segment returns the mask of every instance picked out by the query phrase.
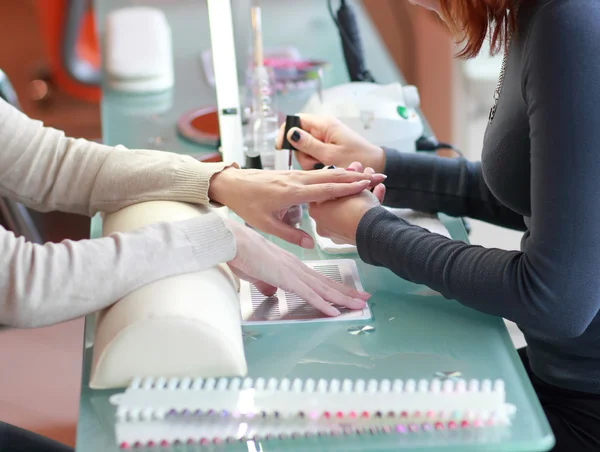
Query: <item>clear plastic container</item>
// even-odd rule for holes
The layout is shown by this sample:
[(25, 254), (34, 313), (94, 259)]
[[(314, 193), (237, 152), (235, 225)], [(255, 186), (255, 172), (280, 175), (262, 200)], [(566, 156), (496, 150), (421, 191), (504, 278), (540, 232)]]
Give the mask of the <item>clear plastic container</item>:
[(248, 157), (261, 157), (261, 162), (264, 169), (274, 169), (274, 162), (275, 142), (279, 128), (279, 116), (275, 107), (275, 88), (274, 79), (272, 71), (265, 67), (254, 67), (249, 71), (248, 83), (250, 87), (251, 99), (251, 111), (249, 132), (251, 135), (248, 151)]

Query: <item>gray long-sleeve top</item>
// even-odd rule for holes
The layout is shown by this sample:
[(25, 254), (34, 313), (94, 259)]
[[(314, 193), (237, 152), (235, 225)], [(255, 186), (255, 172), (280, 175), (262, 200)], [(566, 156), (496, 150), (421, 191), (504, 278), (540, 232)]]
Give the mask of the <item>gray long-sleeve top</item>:
[(447, 298), (487, 313), (504, 317), (517, 323), (526, 336), (532, 369), (539, 378), (557, 386), (600, 394), (600, 245), (600, 2), (596, 0), (525, 0), (521, 7), (496, 115), (486, 132), (481, 163), (386, 150), (387, 195), (385, 204), (478, 219), (499, 225), (525, 231), (520, 252), (488, 249), (448, 239), (407, 223), (380, 207), (370, 210), (361, 220), (357, 234), (358, 251), (363, 261), (388, 268), (403, 278), (429, 286)]

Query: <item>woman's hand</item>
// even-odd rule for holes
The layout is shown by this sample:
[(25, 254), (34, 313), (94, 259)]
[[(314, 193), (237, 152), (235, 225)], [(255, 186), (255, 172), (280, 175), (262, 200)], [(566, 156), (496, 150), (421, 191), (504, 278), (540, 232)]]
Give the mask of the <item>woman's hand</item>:
[[(311, 203), (309, 206), (309, 214), (315, 220), (318, 234), (323, 237), (329, 238), (335, 243), (356, 244), (356, 233), (361, 219), (367, 211), (382, 204), (385, 193), (385, 187), (382, 183), (373, 188), (372, 192), (365, 190), (358, 194), (341, 199), (319, 203)], [(347, 168), (351, 171), (362, 172), (364, 167), (358, 162), (354, 162)], [(367, 168), (363, 171), (367, 174), (374, 174), (373, 168)]]
[(301, 171), (280, 171), (242, 170), (230, 167), (212, 177), (209, 189), (209, 198), (228, 207), (253, 227), (305, 248), (314, 248), (314, 241), (306, 232), (284, 223), (282, 218), (291, 206), (312, 202), (321, 202), (353, 195), (361, 192), (370, 185), (376, 185), (386, 178), (382, 175), (347, 171), (340, 169), (307, 172)]
[(228, 263), (232, 271), (240, 278), (250, 282), (265, 296), (270, 296), (275, 294), (278, 288), (294, 293), (307, 302), (327, 315), (336, 316), (340, 314), (339, 310), (330, 304), (345, 306), (352, 309), (362, 309), (370, 296), (366, 293), (357, 291), (349, 287), (331, 280), (325, 276), (309, 268), (296, 257), (267, 240), (250, 228), (231, 220), (225, 222), (235, 236), (237, 249), (236, 257)]
[[(385, 154), (382, 148), (371, 143), (359, 135), (334, 117), (309, 115), (300, 114), (302, 130), (295, 127), (288, 132), (288, 139), (299, 152), (295, 153), (297, 159), (304, 170), (313, 170), (316, 164), (331, 165), (344, 168), (349, 166), (351, 162), (358, 161), (366, 167), (371, 167), (378, 173), (384, 172), (385, 166)], [(281, 126), (277, 140), (277, 148), (281, 148), (285, 126)]]

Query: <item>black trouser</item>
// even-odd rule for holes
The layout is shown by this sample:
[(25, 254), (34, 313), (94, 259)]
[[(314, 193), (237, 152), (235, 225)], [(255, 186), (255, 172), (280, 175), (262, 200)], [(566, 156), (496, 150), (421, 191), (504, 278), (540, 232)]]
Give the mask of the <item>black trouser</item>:
[(547, 384), (535, 376), (531, 370), (525, 347), (518, 350), (519, 354), (547, 417), (556, 439), (556, 444), (551, 452), (567, 452), (600, 451), (600, 395), (564, 389)]
[(0, 451), (5, 452), (73, 452), (73, 449), (63, 444), (59, 443), (37, 434), (17, 427), (12, 425), (0, 422)]

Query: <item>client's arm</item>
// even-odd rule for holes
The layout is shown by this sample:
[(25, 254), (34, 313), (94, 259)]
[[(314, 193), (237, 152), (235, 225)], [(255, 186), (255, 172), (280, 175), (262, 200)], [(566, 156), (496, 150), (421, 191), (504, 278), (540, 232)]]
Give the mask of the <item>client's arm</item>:
[(43, 245), (29, 243), (0, 227), (0, 323), (21, 327), (33, 327), (47, 325), (72, 319), (103, 309), (138, 288), (151, 282), (174, 275), (199, 271), (233, 259), (236, 254), (236, 244), (233, 234), (217, 214), (213, 213), (201, 217), (179, 222), (153, 224), (134, 232), (122, 233), (99, 239), (76, 241), (65, 241), (59, 244), (50, 243)]
[(41, 122), (30, 119), (0, 98), (0, 195), (8, 197), (36, 210), (43, 211), (59, 210), (91, 216), (99, 211), (112, 212), (127, 206), (146, 201), (167, 200), (205, 204), (209, 203), (208, 194), (211, 176), (230, 165), (223, 163), (201, 163), (190, 157), (167, 152), (140, 150), (127, 150), (107, 146), (85, 140), (65, 137), (64, 133), (55, 129), (43, 126)]
[(58, 210), (90, 215), (100, 211), (110, 213), (131, 205), (146, 201), (164, 200), (206, 204), (210, 201), (227, 206), (252, 226), (297, 245), (310, 248), (314, 245), (311, 237), (301, 230), (281, 222), (280, 213), (294, 205), (346, 196), (358, 193), (367, 186), (372, 178), (362, 174), (340, 171), (324, 171), (313, 174), (296, 171), (261, 171), (230, 168), (224, 163), (201, 163), (188, 156), (158, 151), (121, 149), (105, 146), (80, 139), (67, 138), (58, 130), (43, 127), (41, 123), (30, 119), (0, 99), (0, 195), (14, 199), (34, 209), (43, 211)]
[(278, 288), (293, 293), (328, 315), (334, 316), (340, 313), (332, 304), (361, 310), (369, 295), (333, 281), (305, 265), (296, 257), (268, 241), (252, 229), (230, 220), (223, 221), (215, 212), (196, 218), (178, 222), (153, 224), (133, 232), (121, 233), (98, 239), (40, 245), (29, 243), (0, 227), (0, 323), (23, 327), (41, 326), (68, 320), (103, 309), (140, 287), (160, 279), (181, 274), (196, 272), (225, 262), (237, 276), (253, 283), (266, 296), (273, 295)]

